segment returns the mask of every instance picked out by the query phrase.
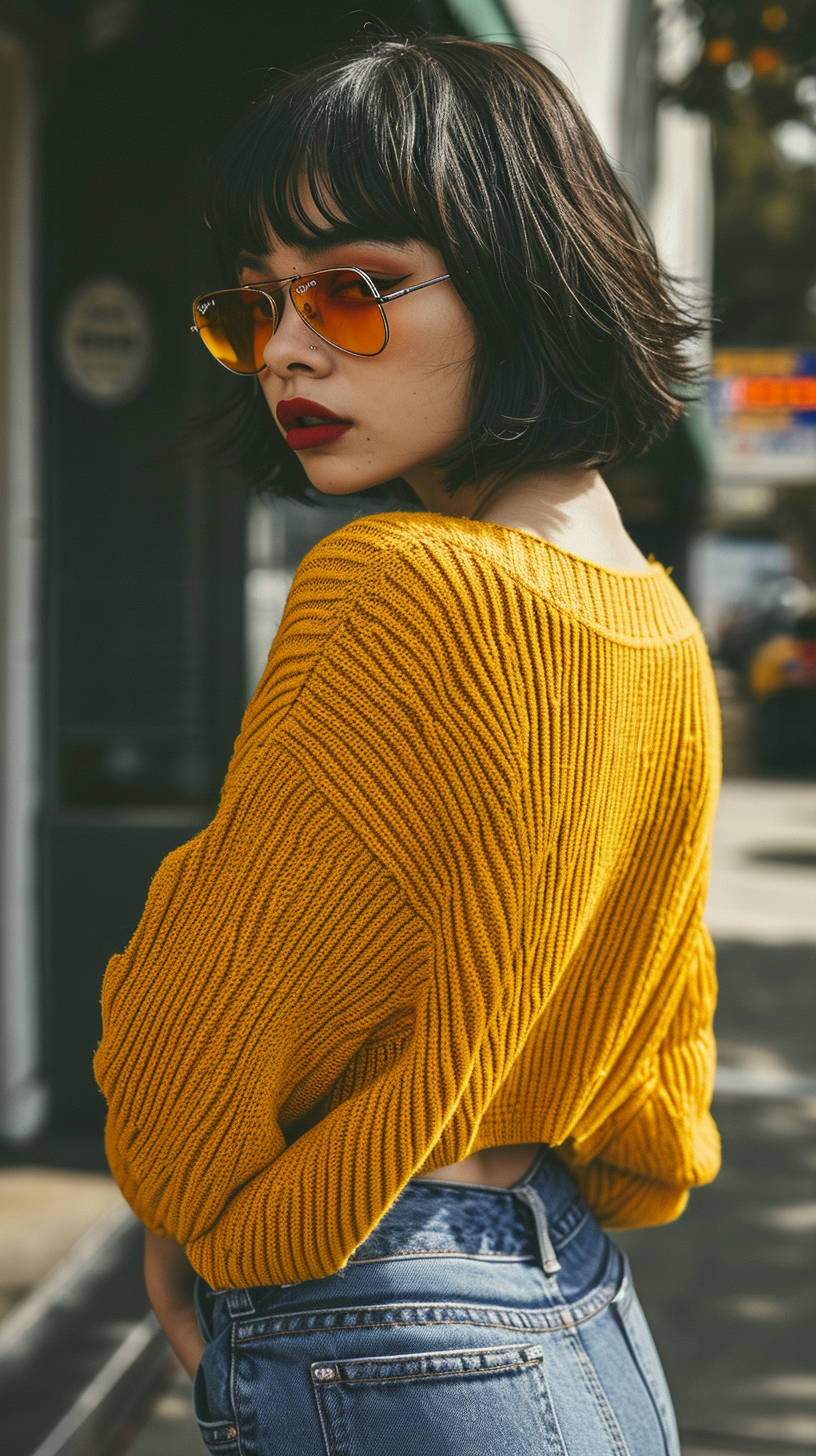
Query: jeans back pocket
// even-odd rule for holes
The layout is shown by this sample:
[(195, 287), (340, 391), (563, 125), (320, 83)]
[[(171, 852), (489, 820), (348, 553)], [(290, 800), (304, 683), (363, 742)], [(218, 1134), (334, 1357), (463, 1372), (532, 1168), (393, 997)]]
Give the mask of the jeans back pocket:
[(312, 1363), (311, 1374), (328, 1456), (383, 1456), (441, 1456), (481, 1456), (505, 1453), (509, 1456), (566, 1456), (546, 1384), (542, 1345), (514, 1343), (484, 1348), (466, 1348)]

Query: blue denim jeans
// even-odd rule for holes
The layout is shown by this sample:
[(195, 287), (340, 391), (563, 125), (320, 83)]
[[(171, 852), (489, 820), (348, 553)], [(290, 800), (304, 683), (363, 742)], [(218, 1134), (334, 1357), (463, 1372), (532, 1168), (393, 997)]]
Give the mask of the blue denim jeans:
[(194, 1404), (204, 1442), (220, 1456), (500, 1456), (680, 1456), (669, 1391), (624, 1258), (598, 1226), (560, 1160), (546, 1150), (520, 1182), (508, 1190), (433, 1180), (413, 1179), (341, 1274), (293, 1285), (215, 1291), (197, 1281), (197, 1315), (207, 1346), (194, 1381)]

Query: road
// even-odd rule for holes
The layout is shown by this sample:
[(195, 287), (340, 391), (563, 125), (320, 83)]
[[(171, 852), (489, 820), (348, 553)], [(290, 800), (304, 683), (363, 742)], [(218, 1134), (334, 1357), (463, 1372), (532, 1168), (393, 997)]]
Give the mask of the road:
[[(685, 1456), (802, 1456), (816, 1447), (816, 784), (726, 780), (717, 821), (708, 922), (717, 943), (721, 993), (717, 1019), (721, 1072), (715, 1112), (723, 1137), (723, 1171), (713, 1186), (695, 1193), (683, 1218), (667, 1228), (621, 1235), (674, 1392)], [(201, 1448), (189, 1405), (189, 1381), (178, 1375), (130, 1449), (130, 1456), (191, 1456)]]

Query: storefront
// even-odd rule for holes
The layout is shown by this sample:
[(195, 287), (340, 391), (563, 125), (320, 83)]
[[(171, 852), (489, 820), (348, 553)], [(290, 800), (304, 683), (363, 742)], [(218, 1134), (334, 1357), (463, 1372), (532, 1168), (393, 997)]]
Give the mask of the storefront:
[[(44, 1127), (99, 1128), (103, 1107), (91, 1076), (91, 1057), (99, 1032), (99, 986), (105, 962), (132, 934), (152, 874), (165, 853), (194, 834), (210, 818), (246, 700), (245, 597), (258, 577), (247, 582), (247, 508), (242, 486), (210, 468), (188, 425), (232, 387), (189, 333), (189, 301), (220, 276), (202, 213), (206, 156), (223, 128), (263, 89), (270, 68), (291, 66), (343, 41), (360, 27), (360, 11), (324, 1), (302, 12), (253, 0), (236, 11), (226, 0), (108, 1), (104, 3), (0, 5), (0, 389), (3, 586), (0, 615), (3, 649), (2, 712), (2, 1133), (24, 1139)], [(376, 24), (385, 29), (495, 30), (496, 38), (513, 39), (501, 5), (420, 1), (378, 5)], [(290, 562), (333, 523), (305, 521), (288, 532)], [(257, 512), (250, 520), (253, 561), (258, 553)]]

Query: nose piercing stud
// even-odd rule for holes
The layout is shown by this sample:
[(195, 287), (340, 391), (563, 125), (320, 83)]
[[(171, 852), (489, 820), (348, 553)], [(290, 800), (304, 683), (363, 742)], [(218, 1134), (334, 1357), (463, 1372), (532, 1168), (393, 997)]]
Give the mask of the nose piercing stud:
[(309, 346), (309, 347), (311, 351), (315, 351), (317, 348), (317, 346)]

